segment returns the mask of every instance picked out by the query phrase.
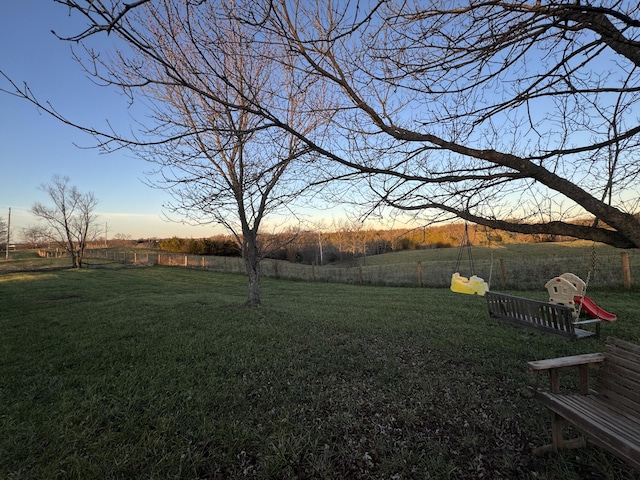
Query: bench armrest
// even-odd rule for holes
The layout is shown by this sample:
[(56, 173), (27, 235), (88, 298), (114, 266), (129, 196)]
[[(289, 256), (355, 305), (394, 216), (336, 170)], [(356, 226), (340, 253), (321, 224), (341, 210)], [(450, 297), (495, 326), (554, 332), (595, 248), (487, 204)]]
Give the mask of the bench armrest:
[(600, 353), (593, 353), (591, 354), (586, 354), (562, 357), (528, 362), (527, 364), (530, 370), (543, 370), (563, 368), (585, 364), (600, 363), (604, 360), (604, 354)]
[(580, 380), (580, 393), (584, 395), (589, 393), (588, 365), (603, 362), (605, 355), (601, 353), (593, 353), (591, 354), (586, 354), (535, 361), (528, 362), (527, 364), (530, 370), (539, 371), (548, 371), (550, 379), (550, 389), (552, 393), (559, 393), (560, 389), (559, 372), (561, 369), (571, 367), (578, 367)]
[(601, 319), (587, 319), (589, 320), (584, 320), (572, 322), (575, 325), (587, 324), (594, 323), (600, 323), (601, 321)]

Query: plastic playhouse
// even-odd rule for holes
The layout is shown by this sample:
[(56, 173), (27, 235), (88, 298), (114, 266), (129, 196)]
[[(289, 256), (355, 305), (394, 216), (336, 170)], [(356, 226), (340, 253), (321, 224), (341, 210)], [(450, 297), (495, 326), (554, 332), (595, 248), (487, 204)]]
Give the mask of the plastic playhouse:
[(549, 303), (568, 306), (574, 308), (574, 317), (578, 317), (582, 311), (594, 318), (606, 321), (615, 321), (617, 316), (604, 310), (596, 304), (590, 298), (585, 295), (585, 282), (577, 276), (571, 273), (565, 273), (548, 281), (545, 286), (549, 294)]

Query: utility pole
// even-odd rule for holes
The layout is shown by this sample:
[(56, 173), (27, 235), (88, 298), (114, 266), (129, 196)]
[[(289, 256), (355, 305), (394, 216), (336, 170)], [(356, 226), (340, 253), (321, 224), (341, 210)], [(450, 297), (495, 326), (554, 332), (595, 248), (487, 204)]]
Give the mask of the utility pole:
[(9, 257), (10, 234), (11, 213), (11, 208), (9, 208), (8, 218), (7, 227), (6, 250), (5, 248), (5, 259), (8, 259)]

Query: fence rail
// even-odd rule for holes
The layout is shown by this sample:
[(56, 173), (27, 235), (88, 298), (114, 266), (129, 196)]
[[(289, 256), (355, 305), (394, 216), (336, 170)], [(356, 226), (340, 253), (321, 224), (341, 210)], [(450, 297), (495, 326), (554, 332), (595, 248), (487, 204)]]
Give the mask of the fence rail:
[[(354, 262), (348, 266), (329, 265), (325, 266), (296, 264), (284, 261), (266, 259), (261, 262), (261, 276), (317, 282), (327, 282), (389, 286), (445, 288), (449, 286), (453, 267), (450, 261), (420, 261), (416, 263), (404, 263), (380, 265), (370, 265)], [(510, 289), (540, 289), (547, 280), (566, 272), (574, 273), (585, 280), (591, 268), (591, 258), (572, 257), (547, 259), (534, 257), (534, 258), (479, 260), (475, 262), (475, 274), (486, 280), (493, 288)], [(106, 249), (92, 249), (85, 252), (85, 258), (142, 265), (163, 265), (241, 274), (245, 273), (243, 259), (236, 257), (201, 256), (170, 253), (149, 253), (129, 252)], [(632, 274), (640, 269), (640, 252), (624, 252), (620, 255), (616, 254), (598, 256), (589, 287), (620, 287), (631, 288)], [(470, 276), (471, 272), (460, 271), (463, 276)]]

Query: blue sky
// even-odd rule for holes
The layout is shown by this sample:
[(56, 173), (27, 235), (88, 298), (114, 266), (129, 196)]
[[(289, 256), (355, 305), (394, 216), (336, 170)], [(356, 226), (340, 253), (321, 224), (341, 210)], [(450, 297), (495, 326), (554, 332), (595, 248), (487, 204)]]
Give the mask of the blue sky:
[[(95, 143), (91, 137), (39, 111), (26, 101), (0, 93), (0, 215), (6, 222), (10, 207), (12, 237), (19, 242), (22, 228), (38, 223), (28, 210), (38, 201), (46, 203), (48, 197), (37, 187), (50, 181), (53, 175), (67, 176), (82, 191), (92, 191), (99, 200), (97, 210), (100, 224), (107, 224), (109, 238), (119, 233), (130, 235), (134, 238), (179, 236), (197, 238), (224, 232), (217, 226), (195, 227), (164, 220), (162, 205), (170, 200), (170, 194), (144, 185), (145, 173), (151, 170), (151, 165), (124, 152), (103, 155), (94, 149), (79, 148), (75, 145), (90, 147)], [(46, 0), (12, 0), (3, 2), (0, 12), (0, 69), (17, 82), (27, 82), (40, 101), (48, 101), (61, 113), (73, 121), (97, 127), (105, 127), (107, 119), (124, 128), (132, 121), (126, 100), (116, 91), (94, 85), (71, 57), (70, 45), (55, 38), (51, 29), (61, 34), (78, 32), (80, 27), (77, 17), (70, 17), (65, 7)], [(0, 85), (6, 88), (7, 84), (1, 78)]]

